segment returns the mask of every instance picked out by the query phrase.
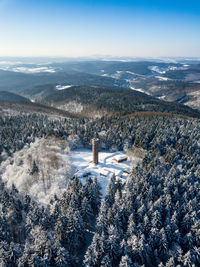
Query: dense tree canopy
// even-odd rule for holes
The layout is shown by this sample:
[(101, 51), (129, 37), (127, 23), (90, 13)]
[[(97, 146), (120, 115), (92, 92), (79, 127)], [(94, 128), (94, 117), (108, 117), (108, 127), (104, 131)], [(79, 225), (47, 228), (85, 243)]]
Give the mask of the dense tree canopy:
[[(0, 260), (2, 266), (113, 266), (159, 266), (200, 266), (200, 215), (199, 211), (200, 195), (200, 121), (196, 120), (165, 116), (142, 116), (114, 118), (103, 118), (95, 120), (77, 119), (50, 119), (46, 116), (38, 115), (23, 116), (4, 117), (0, 118), (1, 161), (24, 146), (34, 141), (36, 137), (43, 137), (58, 136), (69, 142), (72, 149), (81, 145), (89, 147), (91, 138), (95, 135), (99, 136), (101, 148), (110, 149), (126, 149), (133, 146), (144, 148), (147, 152), (143, 160), (137, 167), (132, 169), (127, 182), (123, 184), (113, 176), (108, 187), (105, 199), (101, 199), (100, 190), (97, 179), (86, 179), (84, 186), (75, 176), (70, 179), (65, 192), (60, 196), (54, 196), (49, 205), (44, 207), (35, 202), (30, 196), (19, 193), (14, 185), (10, 190), (0, 179)], [(37, 171), (35, 164), (32, 171)]]

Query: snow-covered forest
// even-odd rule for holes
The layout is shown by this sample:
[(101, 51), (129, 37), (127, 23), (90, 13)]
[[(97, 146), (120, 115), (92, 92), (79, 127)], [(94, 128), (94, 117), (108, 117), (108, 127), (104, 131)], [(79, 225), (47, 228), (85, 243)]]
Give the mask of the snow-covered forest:
[(48, 203), (50, 198), (55, 194), (59, 194), (66, 189), (67, 182), (73, 175), (73, 168), (70, 163), (69, 158), (69, 148), (66, 142), (59, 138), (54, 137), (50, 138), (36, 138), (35, 142), (31, 143), (20, 150), (15, 152), (12, 156), (7, 158), (7, 160), (3, 161), (1, 165), (0, 169), (2, 173), (2, 178), (10, 189), (14, 183), (20, 192), (31, 195), (36, 200), (44, 204)]
[[(200, 121), (196, 119), (191, 119), (165, 115), (139, 115), (132, 117), (116, 117), (112, 118), (104, 117), (100, 119), (50, 119), (46, 116), (36, 114), (6, 117), (0, 117), (0, 159), (1, 163), (0, 196), (0, 266), (58, 266), (115, 267), (164, 266), (168, 267), (177, 266), (200, 266), (200, 156)], [(99, 137), (101, 149), (108, 149), (112, 151), (125, 150), (133, 146), (145, 149), (147, 152), (142, 162), (132, 169), (127, 181), (124, 185), (113, 176), (108, 186), (105, 198), (101, 196), (99, 183), (97, 179), (86, 179), (84, 186), (78, 178), (70, 176), (70, 166), (65, 169), (62, 174), (68, 177), (67, 182), (63, 189), (53, 196), (49, 203), (44, 206), (38, 202), (37, 196), (30, 196), (28, 190), (18, 192), (17, 185), (20, 180), (20, 164), (28, 164), (28, 159), (19, 153), (24, 149), (32, 155), (31, 166), (28, 175), (34, 178), (43, 161), (39, 162), (35, 153), (34, 146), (38, 145), (42, 155), (42, 148), (50, 140), (60, 140), (60, 145), (67, 143), (72, 151), (76, 148), (83, 147), (90, 148), (92, 137)], [(9, 164), (14, 164), (17, 175), (9, 171)], [(7, 175), (13, 175), (12, 181), (13, 185), (7, 183)], [(49, 181), (48, 173), (44, 173), (42, 180)], [(63, 154), (68, 149), (63, 146)]]

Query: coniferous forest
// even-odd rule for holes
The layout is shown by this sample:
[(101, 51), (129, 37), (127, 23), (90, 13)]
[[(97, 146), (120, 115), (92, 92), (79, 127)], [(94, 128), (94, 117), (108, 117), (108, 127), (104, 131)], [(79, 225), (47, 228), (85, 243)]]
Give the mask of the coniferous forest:
[(0, 0), (0, 186), (0, 267), (200, 267), (200, 0), (143, 0)]
[(71, 136), (75, 137), (71, 143), (72, 151), (81, 144), (85, 147), (90, 147), (91, 138), (95, 136), (99, 138), (102, 149), (111, 149), (114, 145), (121, 151), (125, 146), (142, 148), (147, 151), (141, 163), (133, 168), (125, 184), (114, 176), (110, 179), (105, 198), (101, 196), (101, 189), (97, 179), (85, 178), (85, 185), (81, 183), (77, 177), (71, 177), (63, 194), (54, 196), (47, 206), (43, 206), (28, 195), (20, 193), (13, 183), (12, 188), (8, 188), (1, 178), (0, 185), (0, 266), (88, 266), (92, 267), (109, 266), (113, 267), (160, 266), (200, 266), (200, 211), (199, 207), (200, 199), (200, 120), (164, 115), (138, 115), (134, 117), (104, 117), (95, 120), (89, 119), (51, 119), (43, 115), (27, 115), (4, 117), (0, 117), (0, 140), (1, 162), (32, 142), (37, 138), (58, 137), (69, 142)]

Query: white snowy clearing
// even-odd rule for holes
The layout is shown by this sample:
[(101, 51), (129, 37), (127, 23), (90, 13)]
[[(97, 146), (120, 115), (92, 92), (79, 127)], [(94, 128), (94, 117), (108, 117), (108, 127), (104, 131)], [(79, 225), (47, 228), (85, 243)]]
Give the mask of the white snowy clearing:
[(74, 85), (56, 85), (56, 89), (59, 90), (63, 90), (71, 87)]
[(48, 204), (50, 199), (54, 196), (54, 194), (60, 195), (66, 188), (68, 180), (73, 174), (74, 172), (69, 160), (69, 150), (68, 146), (65, 141), (61, 140), (57, 138), (41, 139), (37, 138), (35, 142), (28, 145), (21, 150), (14, 153), (13, 157), (6, 158), (8, 160), (3, 161), (0, 167), (0, 171), (2, 174), (2, 178), (6, 183), (9, 188), (14, 184), (19, 191), (25, 194), (29, 194), (36, 200), (42, 204)]
[(113, 153), (106, 151), (99, 152), (99, 163), (96, 165), (92, 163), (92, 151), (87, 149), (79, 149), (74, 151), (71, 151), (70, 155), (70, 159), (72, 166), (76, 168), (75, 174), (81, 181), (84, 185), (85, 177), (89, 177), (93, 178), (96, 177), (101, 187), (101, 191), (103, 198), (105, 195), (107, 186), (111, 177), (115, 174), (117, 179), (121, 179), (122, 182), (125, 182), (128, 177), (130, 171), (131, 165), (136, 165), (142, 159), (135, 157), (131, 160), (131, 163), (129, 159), (119, 163), (114, 158), (118, 159), (122, 156), (127, 155), (120, 151)]
[[(6, 154), (4, 160), (0, 166), (0, 172), (3, 180), (9, 189), (14, 184), (21, 193), (30, 195), (37, 201), (43, 205), (47, 205), (54, 195), (61, 195), (66, 189), (68, 180), (74, 176), (77, 176), (84, 185), (86, 177), (92, 178), (96, 177), (101, 187), (102, 196), (105, 196), (107, 186), (111, 177), (114, 175), (124, 183), (129, 175), (131, 167), (134, 167), (142, 160), (144, 152), (142, 151), (134, 151), (128, 150), (126, 154), (122, 152), (111, 152), (107, 151), (99, 152), (99, 162), (96, 166), (92, 162), (92, 150), (84, 149), (79, 149), (70, 151), (69, 145), (70, 143), (70, 138), (67, 142), (61, 139), (52, 137), (47, 139), (41, 138), (42, 139), (37, 138), (34, 142), (29, 145), (28, 144), (21, 150), (14, 153), (12, 157), (7, 157)], [(123, 162), (117, 162), (123, 160)]]
[(163, 95), (159, 97), (157, 98), (163, 100), (166, 98), (166, 97), (167, 96)]
[(156, 76), (154, 77), (161, 81), (165, 81), (172, 80), (172, 79), (166, 77), (160, 76)]
[(165, 74), (166, 72), (167, 70), (168, 72), (168, 68), (164, 68), (156, 66), (150, 66), (148, 67), (152, 72), (156, 72), (161, 74)]

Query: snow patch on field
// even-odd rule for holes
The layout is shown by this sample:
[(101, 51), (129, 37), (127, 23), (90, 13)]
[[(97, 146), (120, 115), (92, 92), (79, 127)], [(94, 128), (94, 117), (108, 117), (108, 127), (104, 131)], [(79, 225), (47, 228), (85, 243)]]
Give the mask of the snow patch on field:
[(0, 64), (1, 65), (6, 66), (10, 66), (20, 64), (24, 64), (20, 61), (3, 61), (5, 60), (2, 61), (1, 59)]
[(19, 151), (14, 153), (13, 157), (9, 157), (6, 161), (2, 162), (0, 169), (3, 179), (6, 183), (8, 187), (11, 187), (13, 183), (19, 191), (25, 194), (29, 194), (36, 200), (43, 204), (48, 204), (49, 200), (56, 194), (62, 193), (66, 188), (68, 179), (73, 175), (73, 169), (70, 163), (69, 158), (69, 149), (65, 141), (56, 138), (42, 139), (37, 138), (35, 142), (28, 145), (23, 149)]
[(31, 73), (39, 73), (44, 72), (53, 73), (57, 71), (51, 67), (19, 67), (4, 66), (0, 67), (1, 70), (11, 71), (15, 72), (28, 73), (26, 74)]
[(187, 70), (188, 69), (188, 65), (183, 65), (182, 67), (180, 66), (169, 66), (169, 70)]
[(126, 71), (126, 73), (134, 75), (138, 75), (135, 73), (130, 71)]
[(153, 72), (156, 72), (162, 74), (164, 74), (168, 71), (183, 70), (189, 69), (188, 68), (187, 69), (188, 65), (184, 65), (182, 66), (173, 66), (163, 67), (155, 66), (151, 66), (147, 67)]
[(160, 76), (155, 76), (155, 78), (159, 79), (161, 81), (167, 81), (172, 79), (166, 77)]
[(165, 95), (161, 95), (163, 96), (158, 97), (158, 99), (163, 100), (167, 97)]
[(132, 86), (129, 86), (130, 89), (144, 93), (150, 95), (149, 93), (141, 88), (136, 88)]
[(72, 87), (72, 85), (56, 85), (56, 89), (58, 90), (62, 90)]
[(169, 68), (163, 68), (156, 66), (150, 66), (148, 67), (152, 72), (156, 72), (161, 74), (165, 74), (168, 69)]
[(35, 73), (46, 72), (53, 73), (56, 71), (53, 68), (49, 67), (38, 67), (32, 68), (20, 67), (16, 67), (18, 68), (13, 68), (13, 71), (16, 72), (31, 73)]
[(129, 76), (131, 75), (135, 77), (141, 76), (142, 77), (146, 75), (139, 74), (129, 71), (116, 71), (115, 73), (111, 74), (104, 73), (106, 72), (102, 70), (101, 71), (103, 74), (100, 76), (110, 77), (116, 79), (120, 79), (123, 74), (129, 74)]

